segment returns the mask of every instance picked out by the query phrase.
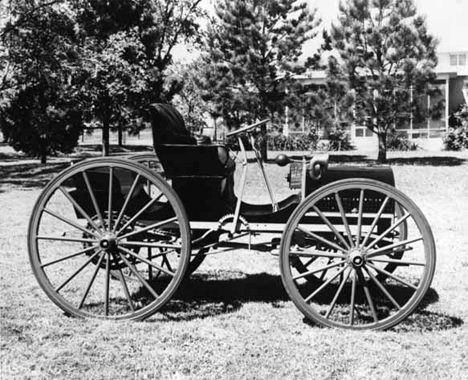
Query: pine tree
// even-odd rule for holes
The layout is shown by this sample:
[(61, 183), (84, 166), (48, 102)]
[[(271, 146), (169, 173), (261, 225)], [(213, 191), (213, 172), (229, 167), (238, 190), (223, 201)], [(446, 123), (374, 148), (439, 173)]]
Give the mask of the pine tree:
[[(205, 71), (206, 75), (201, 77), (201, 88), (205, 90), (205, 99), (217, 104), (228, 128), (238, 128), (242, 122), (248, 122), (256, 119), (268, 117), (275, 123), (281, 124), (287, 106), (294, 106), (295, 92), (286, 90), (286, 86), (294, 86), (293, 81), (294, 75), (305, 71), (304, 64), (299, 63), (304, 42), (314, 37), (317, 24), (314, 13), (310, 11), (306, 3), (293, 0), (223, 0), (216, 3), (214, 20), (208, 32), (206, 60), (208, 67)], [(266, 159), (266, 144), (263, 145), (263, 155)]]
[(379, 141), (378, 162), (386, 162), (386, 139), (388, 131), (410, 115), (418, 113), (418, 105), (414, 94), (431, 94), (430, 82), (436, 78), (433, 70), (437, 63), (435, 50), (437, 41), (428, 33), (425, 19), (417, 13), (413, 0), (353, 0), (341, 3), (338, 23), (332, 26), (330, 46), (338, 52), (338, 57), (331, 57), (328, 66), (328, 87), (332, 96), (339, 100), (340, 106), (347, 110), (351, 120), (358, 125), (364, 125), (378, 135)]

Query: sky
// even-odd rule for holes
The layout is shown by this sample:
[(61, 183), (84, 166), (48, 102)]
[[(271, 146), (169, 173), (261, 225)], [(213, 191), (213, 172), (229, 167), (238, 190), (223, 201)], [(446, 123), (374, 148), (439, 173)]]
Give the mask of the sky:
[[(418, 13), (426, 16), (429, 32), (439, 40), (438, 52), (445, 52), (468, 51), (468, 0), (414, 0), (418, 10)], [(315, 7), (320, 18), (322, 19), (324, 26), (329, 25), (337, 17), (339, 0), (307, 0), (311, 8)], [(181, 45), (176, 48), (173, 53), (177, 60), (187, 60), (187, 46)], [(303, 50), (305, 56), (319, 47), (322, 41), (317, 40), (306, 43)], [(211, 9), (216, 0), (202, 0), (202, 4), (208, 9)], [(199, 55), (192, 50), (189, 54), (192, 58)]]
[[(442, 52), (463, 50), (468, 51), (468, 0), (414, 0), (419, 13), (426, 16), (429, 32), (438, 38), (439, 42), (438, 52)], [(339, 0), (308, 0), (311, 6), (317, 8), (317, 12), (325, 23), (328, 24), (337, 17)]]

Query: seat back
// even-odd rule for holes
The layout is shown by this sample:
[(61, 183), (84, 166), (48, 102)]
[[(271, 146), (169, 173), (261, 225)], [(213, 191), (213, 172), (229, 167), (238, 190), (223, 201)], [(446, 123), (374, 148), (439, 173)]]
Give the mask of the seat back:
[(222, 145), (196, 145), (197, 141), (186, 128), (182, 115), (176, 109), (170, 105), (164, 104), (155, 104), (151, 106), (152, 128), (154, 149), (164, 169), (165, 176), (169, 178), (225, 178), (227, 174), (226, 167), (227, 161), (229, 156), (226, 148)]

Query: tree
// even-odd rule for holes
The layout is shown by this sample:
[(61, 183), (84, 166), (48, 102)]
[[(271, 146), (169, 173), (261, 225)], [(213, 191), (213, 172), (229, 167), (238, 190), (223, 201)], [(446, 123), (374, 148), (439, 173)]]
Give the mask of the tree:
[(366, 126), (378, 135), (379, 143), (378, 162), (386, 162), (386, 137), (389, 130), (413, 114), (421, 114), (416, 94), (430, 94), (432, 90), (430, 84), (435, 77), (433, 70), (437, 63), (435, 50), (437, 41), (428, 33), (424, 17), (419, 16), (412, 0), (352, 0), (346, 3), (341, 3), (338, 23), (332, 26), (331, 33), (330, 47), (338, 52), (338, 57), (331, 57), (328, 66), (328, 88), (331, 93), (347, 111), (349, 118), (355, 123)]
[(47, 6), (41, 8), (42, 1), (17, 1), (10, 2), (13, 21), (7, 22), (2, 29), (2, 43), (7, 53), (7, 58), (10, 72), (7, 78), (8, 83), (2, 86), (2, 102), (0, 108), (0, 126), (7, 142), (17, 150), (21, 150), (33, 156), (40, 157), (42, 164), (46, 162), (47, 156), (60, 152), (69, 153), (77, 144), (82, 128), (82, 108), (83, 100), (80, 94), (80, 89), (82, 82), (82, 73), (80, 69), (80, 61), (75, 49), (76, 40), (75, 25), (69, 13), (59, 7)]
[(107, 156), (109, 148), (109, 130), (113, 127), (131, 126), (149, 119), (147, 112), (149, 104), (156, 102), (168, 102), (180, 88), (178, 81), (170, 78), (167, 71), (172, 63), (174, 46), (184, 41), (195, 41), (198, 37), (198, 19), (204, 14), (199, 5), (200, 1), (178, 0), (88, 0), (84, 2), (77, 2), (76, 6), (79, 11), (78, 19), (86, 36), (86, 44), (90, 62), (94, 62), (93, 72), (88, 83), (88, 91), (93, 100), (92, 117), (100, 123), (103, 129), (103, 153)]
[(187, 64), (178, 64), (173, 66), (171, 76), (176, 78), (181, 87), (180, 89), (174, 97), (172, 102), (174, 105), (183, 115), (188, 128), (194, 132), (199, 132), (207, 125), (206, 120), (206, 116), (211, 113), (210, 103), (203, 101), (199, 87), (197, 83), (197, 78), (203, 69), (203, 64), (200, 60), (196, 60)]
[[(216, 3), (215, 16), (208, 31), (207, 46), (205, 57), (208, 67), (205, 71), (206, 76), (201, 77), (201, 86), (205, 91), (204, 98), (217, 104), (220, 112), (229, 128), (238, 128), (242, 122), (268, 117), (274, 122), (281, 122), (287, 106), (293, 107), (296, 91), (286, 91), (286, 86), (294, 86), (294, 75), (305, 71), (305, 65), (299, 62), (304, 42), (314, 37), (317, 24), (314, 14), (309, 9), (306, 3), (293, 0), (223, 0)], [(263, 157), (266, 158), (266, 142), (263, 146)]]

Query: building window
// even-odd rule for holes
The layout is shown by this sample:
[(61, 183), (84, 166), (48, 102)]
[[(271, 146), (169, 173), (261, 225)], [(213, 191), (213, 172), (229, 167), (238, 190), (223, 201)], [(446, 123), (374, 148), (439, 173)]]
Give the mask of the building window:
[(359, 126), (355, 128), (355, 137), (359, 137), (361, 138), (368, 137), (373, 137), (374, 133), (370, 129), (366, 127)]
[(465, 66), (466, 64), (466, 54), (461, 54), (459, 55), (458, 56), (458, 65), (461, 66)]
[(467, 62), (466, 55), (467, 54), (451, 54), (450, 57), (450, 65), (453, 66), (465, 66)]

